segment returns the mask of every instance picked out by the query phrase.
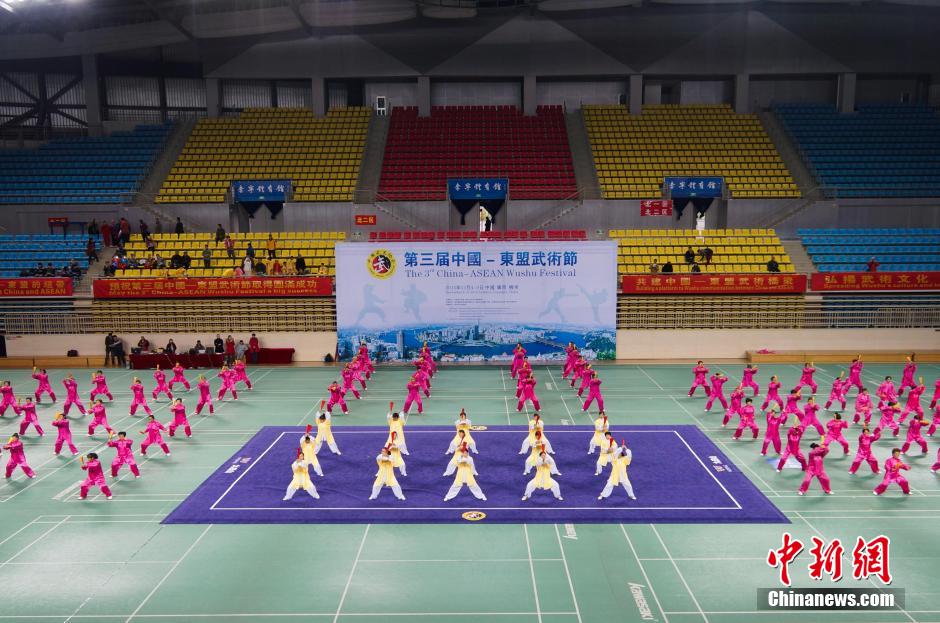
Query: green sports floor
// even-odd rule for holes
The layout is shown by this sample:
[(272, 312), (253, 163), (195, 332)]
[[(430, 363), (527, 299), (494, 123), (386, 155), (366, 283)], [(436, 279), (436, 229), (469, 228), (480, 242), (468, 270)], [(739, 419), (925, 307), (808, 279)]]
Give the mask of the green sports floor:
[[(720, 428), (721, 409), (705, 415), (703, 394), (689, 400), (690, 365), (614, 365), (602, 367), (607, 411), (614, 423), (699, 425), (791, 520), (793, 525), (401, 525), (161, 525), (159, 521), (263, 425), (308, 424), (334, 372), (324, 368), (257, 368), (250, 371), (257, 388), (218, 408), (214, 418), (193, 416), (194, 438), (171, 440), (172, 457), (155, 452), (140, 462), (142, 478), (135, 481), (124, 469), (110, 502), (93, 493), (86, 502), (76, 499), (81, 472), (72, 456), (53, 457), (48, 423), (54, 411), (48, 404), (39, 409), (46, 439), (26, 438), (27, 456), (38, 477), (27, 481), (20, 472), (0, 486), (0, 620), (112, 623), (116, 621), (360, 622), (385, 621), (520, 623), (623, 622), (649, 620), (677, 623), (817, 622), (940, 622), (939, 543), (940, 478), (928, 472), (938, 445), (931, 439), (929, 455), (910, 458), (913, 496), (902, 496), (896, 487), (877, 499), (870, 492), (879, 479), (864, 466), (854, 478), (845, 473), (852, 458), (834, 452), (826, 463), (836, 494), (825, 497), (815, 482), (806, 498), (796, 495), (802, 472), (789, 469), (778, 474), (758, 455), (760, 442), (730, 442), (731, 431)], [(857, 536), (889, 535), (893, 587), (906, 590), (906, 608), (883, 612), (757, 612), (757, 587), (777, 587), (776, 572), (764, 562), (769, 549), (779, 547), (784, 530), (809, 544), (812, 536), (841, 539), (846, 548), (844, 588), (872, 586), (851, 579), (851, 549)], [(425, 416), (409, 418), (409, 426), (450, 424), (463, 406), (476, 424), (525, 424), (514, 411), (514, 387), (505, 370), (493, 367), (441, 368)], [(403, 401), (406, 369), (380, 368), (363, 400), (350, 402), (351, 415), (334, 423), (338, 426), (383, 424), (389, 400)], [(536, 366), (543, 412), (547, 424), (590, 424), (571, 389), (558, 387), (559, 370)], [(110, 369), (108, 376), (115, 400), (108, 413), (113, 427), (139, 433), (140, 420), (127, 417), (131, 371)], [(763, 390), (772, 372), (790, 388), (800, 375), (797, 365), (762, 365), (758, 378)], [(807, 577), (807, 551), (791, 567), (795, 587), (826, 586)], [(0, 371), (23, 396), (36, 387), (26, 370)], [(900, 366), (867, 365), (864, 380), (873, 386), (887, 373), (900, 378)], [(100, 449), (104, 436), (91, 443), (79, 419), (71, 428), (82, 453)], [(818, 366), (819, 395), (824, 403), (836, 365)], [(921, 365), (930, 397), (940, 366)], [(15, 430), (18, 417), (0, 418), (2, 439)], [(727, 373), (736, 384), (742, 365), (710, 366)], [(89, 370), (73, 370), (85, 395)], [(49, 370), (57, 393), (66, 370)], [(883, 441), (875, 447), (882, 462), (892, 444)], [(650, 607), (645, 619), (636, 597), (641, 595)], [(156, 413), (162, 421), (169, 420), (164, 400)], [(846, 434), (854, 449), (857, 426)], [(183, 396), (192, 410), (196, 391)], [(153, 386), (149, 371), (141, 371), (146, 386)], [(114, 454), (102, 452), (106, 466)]]

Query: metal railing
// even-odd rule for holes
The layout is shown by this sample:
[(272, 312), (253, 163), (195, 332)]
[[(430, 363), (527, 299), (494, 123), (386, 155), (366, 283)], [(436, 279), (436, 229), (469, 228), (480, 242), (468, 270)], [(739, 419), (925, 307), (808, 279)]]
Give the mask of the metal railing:
[(0, 329), (9, 335), (30, 334), (80, 334), (116, 332), (131, 333), (149, 332), (154, 333), (183, 333), (264, 332), (334, 331), (336, 327), (335, 314), (308, 314), (302, 313), (280, 314), (237, 314), (221, 316), (202, 316), (181, 314), (176, 316), (112, 314), (77, 311), (73, 313), (47, 314), (17, 313), (6, 313), (0, 316)]

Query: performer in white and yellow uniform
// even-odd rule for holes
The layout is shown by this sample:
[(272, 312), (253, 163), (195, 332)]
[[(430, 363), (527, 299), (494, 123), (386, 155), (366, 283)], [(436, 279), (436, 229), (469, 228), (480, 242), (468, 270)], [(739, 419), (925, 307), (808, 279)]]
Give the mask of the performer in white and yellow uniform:
[(632, 460), (632, 451), (623, 444), (615, 451), (611, 461), (611, 473), (605, 486), (598, 498), (599, 500), (604, 499), (611, 495), (614, 488), (619, 485), (623, 487), (630, 499), (635, 500), (636, 498), (630, 481), (627, 474), (627, 468), (630, 464)]
[(387, 420), (389, 427), (389, 436), (386, 442), (386, 446), (390, 444), (392, 439), (392, 434), (395, 433), (397, 438), (396, 442), (401, 454), (405, 455), (409, 454), (406, 443), (404, 432), (404, 421), (398, 412), (389, 412), (387, 415)]
[(551, 456), (543, 449), (535, 463), (536, 471), (536, 475), (528, 484), (521, 500), (525, 500), (529, 499), (536, 488), (550, 490), (556, 499), (563, 500), (558, 483), (550, 476), (554, 475), (561, 475), (555, 467), (555, 463)]
[(397, 440), (398, 436), (397, 432), (392, 432), (387, 447), (389, 448), (392, 459), (393, 468), (397, 468), (402, 476), (407, 476), (406, 466)]
[(317, 411), (315, 415), (317, 428), (317, 433), (314, 439), (315, 452), (318, 453), (323, 443), (326, 442), (331, 452), (338, 455), (342, 455), (337, 446), (331, 431), (331, 415), (329, 411)]
[(526, 460), (525, 463), (524, 475), (527, 475), (536, 466), (539, 456), (543, 449), (542, 443), (544, 439), (544, 436), (541, 430), (535, 430), (535, 442), (531, 447), (529, 455)]
[[(466, 443), (471, 452), (478, 454), (475, 442), (471, 435), (471, 423), (464, 409), (462, 409), (455, 424), (456, 430), (455, 436), (452, 440), (446, 454), (452, 454), (462, 443)], [(464, 431), (465, 436), (462, 441), (459, 435), (460, 431)]]
[[(447, 454), (451, 454), (452, 456), (444, 473), (443, 476), (450, 476), (457, 470), (457, 461), (460, 456), (460, 450), (464, 445), (463, 441), (466, 437), (466, 433), (458, 430), (456, 439), (457, 443), (452, 443)], [(473, 475), (477, 475), (475, 471)]]
[(443, 501), (448, 501), (456, 496), (465, 484), (475, 498), (485, 501), (486, 497), (475, 480), (474, 476), (477, 475), (473, 459), (469, 454), (468, 444), (463, 444), (457, 454), (456, 465), (457, 473), (454, 482), (445, 496)]
[(373, 486), (372, 493), (369, 499), (373, 500), (377, 498), (381, 489), (386, 486), (391, 488), (396, 498), (402, 501), (406, 499), (396, 478), (394, 472), (393, 459), (391, 455), (391, 450), (387, 445), (376, 458), (378, 469)]
[(535, 432), (539, 430), (542, 434), (540, 443), (545, 446), (545, 451), (550, 454), (554, 453), (551, 445), (544, 433), (544, 425), (538, 413), (535, 413), (532, 420), (528, 421), (528, 434), (526, 438), (523, 442), (519, 454), (525, 454), (534, 445), (536, 445), (536, 439)]
[(301, 437), (299, 447), (303, 454), (303, 458), (313, 469), (316, 474), (322, 477), (323, 473), (317, 457), (318, 446), (314, 440), (310, 435), (312, 431), (312, 425), (307, 424), (306, 434)]
[(604, 435), (608, 432), (608, 419), (605, 412), (601, 411), (598, 416), (594, 421), (594, 433), (589, 444), (588, 455), (593, 454), (595, 449), (603, 446), (605, 441)]
[(297, 458), (291, 465), (293, 476), (291, 483), (288, 486), (283, 501), (290, 500), (299, 489), (303, 489), (312, 497), (316, 499), (320, 497), (315, 486), (310, 479), (307, 462), (304, 458), (304, 454), (302, 449), (298, 449)]
[(595, 475), (600, 475), (605, 467), (610, 463), (618, 446), (612, 435), (609, 431), (604, 434), (604, 440), (600, 448), (600, 453), (596, 463), (596, 468)]

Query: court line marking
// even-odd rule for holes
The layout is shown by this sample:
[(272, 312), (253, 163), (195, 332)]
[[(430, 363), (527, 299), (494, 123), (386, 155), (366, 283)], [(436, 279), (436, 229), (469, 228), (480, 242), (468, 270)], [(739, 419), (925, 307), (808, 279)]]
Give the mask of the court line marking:
[(343, 606), (354, 576), (357, 567), (372, 524), (367, 524), (364, 531), (354, 560), (342, 593), (333, 619), (333, 623), (337, 623)]
[(670, 551), (666, 545), (659, 532), (654, 524), (649, 524), (653, 532), (656, 536), (663, 548), (663, 549), (684, 586), (703, 619), (705, 623), (709, 623), (709, 620), (682, 573), (672, 556)]
[(691, 447), (679, 432), (680, 431), (673, 430), (672, 432), (679, 438), (689, 451), (702, 466), (703, 468), (721, 488), (725, 493), (734, 503), (738, 510), (742, 509), (741, 505), (727, 489), (718, 479), (712, 471), (708, 469), (708, 468), (696, 452)]
[(37, 518), (24, 525), (19, 529), (5, 538), (0, 542), (0, 546), (4, 545), (7, 542), (28, 528), (33, 524), (38, 523)]
[[(452, 562), (463, 563), (485, 563), (494, 562), (517, 563), (528, 562), (529, 558), (505, 558), (483, 559), (403, 559), (395, 557), (394, 559), (395, 563), (448, 563)], [(390, 559), (360, 559), (360, 563), (387, 563)], [(561, 562), (563, 558), (532, 558), (533, 561), (542, 562)]]
[(264, 455), (274, 447), (287, 432), (285, 431), (280, 434), (251, 464), (236, 478), (215, 502), (210, 506), (210, 510), (215, 510), (216, 506), (247, 473), (262, 459)]
[(669, 619), (666, 612), (663, 608), (656, 592), (651, 582), (643, 564), (640, 559), (632, 542), (623, 524), (619, 524), (621, 530), (634, 557), (637, 562), (646, 584), (646, 586), (650, 591), (663, 619), (664, 623), (669, 623)]
[(531, 577), (534, 596), (537, 619), (539, 623), (542, 623), (542, 615), (533, 561), (531, 551), (529, 535), (527, 528), (527, 524), (523, 524), (524, 534), (528, 555), (528, 559)]
[(569, 587), (572, 597), (577, 619), (579, 623), (582, 623), (579, 605), (575, 591), (563, 544), (560, 534), (557, 522), (554, 526), (557, 540), (560, 550)]
[(67, 515), (66, 517), (41, 534), (40, 536), (19, 550), (12, 556), (5, 561), (0, 566), (1, 569), (16, 558), (27, 551), (32, 546), (40, 541), (62, 524), (68, 521), (69, 517)]
[(643, 367), (639, 367), (640, 371), (642, 371), (645, 376), (659, 389), (662, 391), (666, 391), (665, 390)]

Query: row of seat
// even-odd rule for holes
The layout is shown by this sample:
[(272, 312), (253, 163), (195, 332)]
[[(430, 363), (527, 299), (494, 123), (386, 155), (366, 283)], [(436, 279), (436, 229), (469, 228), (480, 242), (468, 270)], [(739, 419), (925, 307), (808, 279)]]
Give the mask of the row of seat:
[(872, 229), (799, 229), (798, 234), (808, 254), (821, 272), (856, 272), (866, 270), (867, 264), (872, 257), (880, 263), (879, 271), (930, 271), (940, 269), (940, 229), (926, 229), (876, 228)]

